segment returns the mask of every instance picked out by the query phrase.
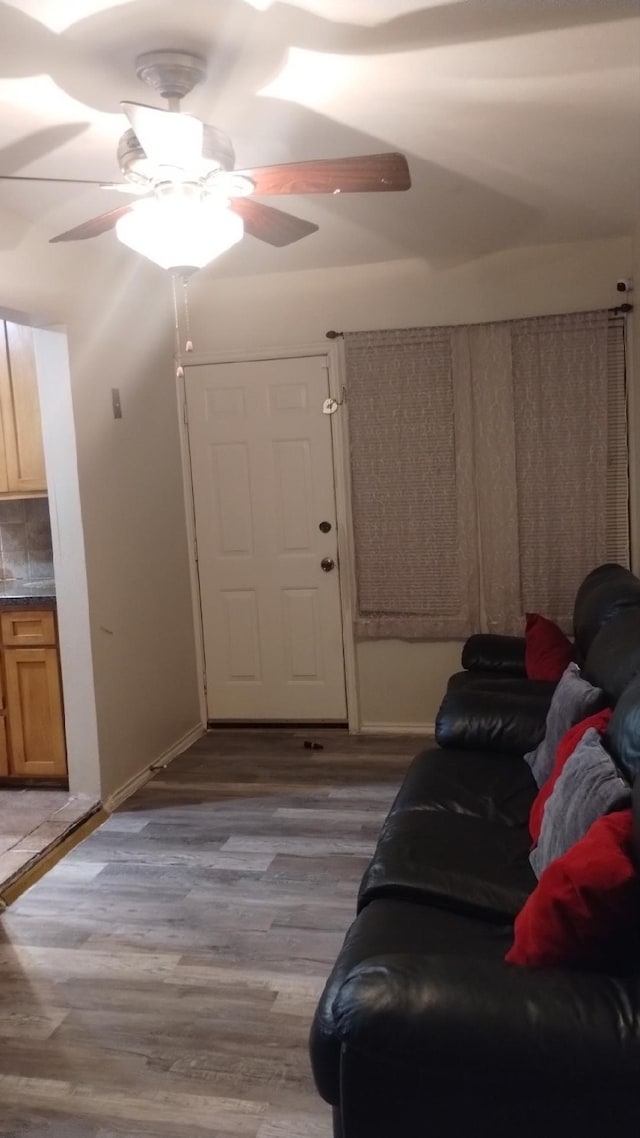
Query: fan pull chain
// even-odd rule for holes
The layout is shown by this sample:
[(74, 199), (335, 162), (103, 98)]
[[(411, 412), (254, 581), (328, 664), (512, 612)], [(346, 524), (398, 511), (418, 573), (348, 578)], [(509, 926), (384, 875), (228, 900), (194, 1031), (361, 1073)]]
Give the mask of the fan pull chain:
[(185, 329), (186, 335), (185, 352), (193, 352), (193, 344), (191, 339), (190, 318), (188, 292), (188, 282), (187, 278), (183, 276), (182, 278), (183, 292), (183, 301), (185, 317)]
[(176, 369), (176, 379), (184, 379), (184, 368), (178, 363), (180, 352), (180, 328), (177, 293), (176, 282), (176, 274), (172, 273), (171, 275), (174, 318), (174, 335), (175, 347)]
[[(181, 324), (177, 285), (177, 274), (172, 272), (172, 290), (174, 314), (174, 330), (176, 362), (179, 358), (181, 353)], [(187, 283), (187, 279), (182, 276), (182, 304), (184, 316), (184, 324), (186, 336), (184, 351), (193, 352), (193, 345), (190, 335), (190, 325)], [(176, 376), (179, 380), (184, 378), (184, 367), (177, 362), (176, 367)]]

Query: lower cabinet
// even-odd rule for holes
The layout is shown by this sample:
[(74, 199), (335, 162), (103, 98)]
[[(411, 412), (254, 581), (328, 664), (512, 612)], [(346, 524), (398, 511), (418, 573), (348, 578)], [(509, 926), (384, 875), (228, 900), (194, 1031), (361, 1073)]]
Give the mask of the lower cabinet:
[(0, 719), (0, 775), (17, 780), (38, 779), (65, 779), (67, 775), (66, 751), (58, 650), (56, 645), (55, 620), (53, 612), (24, 609), (0, 612), (0, 627), (2, 646), (2, 687)]

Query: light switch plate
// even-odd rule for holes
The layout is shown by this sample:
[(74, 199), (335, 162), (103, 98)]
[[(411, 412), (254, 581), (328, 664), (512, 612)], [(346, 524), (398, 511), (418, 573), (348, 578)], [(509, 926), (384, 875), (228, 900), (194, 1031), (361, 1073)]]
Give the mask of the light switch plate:
[(121, 419), (123, 416), (119, 389), (115, 388), (111, 388), (112, 400), (112, 406), (114, 419)]

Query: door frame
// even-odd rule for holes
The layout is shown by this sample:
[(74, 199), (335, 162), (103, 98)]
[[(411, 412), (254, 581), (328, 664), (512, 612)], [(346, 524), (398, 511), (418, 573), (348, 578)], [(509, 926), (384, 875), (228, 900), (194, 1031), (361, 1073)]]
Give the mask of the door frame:
[(355, 603), (355, 565), (350, 483), (350, 469), (344, 352), (342, 341), (334, 340), (331, 345), (321, 343), (230, 352), (183, 352), (176, 356), (176, 386), (191, 583), (198, 672), (200, 678), (199, 691), (201, 721), (205, 729), (208, 721), (205, 659), (200, 584), (198, 568), (193, 481), (187, 415), (186, 386), (189, 367), (310, 357), (319, 357), (325, 359), (328, 376), (329, 395), (341, 406), (330, 417), (333, 473), (336, 511), (342, 633), (348, 729), (350, 733), (359, 733), (360, 722), (356, 650), (353, 629), (353, 618)]

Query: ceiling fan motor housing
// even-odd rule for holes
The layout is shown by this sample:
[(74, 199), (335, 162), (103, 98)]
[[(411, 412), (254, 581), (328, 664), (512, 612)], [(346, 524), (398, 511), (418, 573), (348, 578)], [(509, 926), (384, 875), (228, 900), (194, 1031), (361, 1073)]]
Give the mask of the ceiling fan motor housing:
[[(135, 64), (137, 76), (170, 102), (170, 109), (177, 112), (179, 101), (206, 77), (207, 67), (205, 58), (188, 51), (168, 49), (144, 53), (136, 58)], [(217, 128), (203, 123), (203, 147), (198, 169), (188, 172), (195, 177), (203, 179), (221, 170), (232, 171), (235, 164), (235, 154), (229, 137)], [(117, 156), (121, 172), (127, 180), (140, 185), (152, 186), (157, 178), (158, 170), (149, 160), (133, 129), (128, 129), (119, 141)]]
[(137, 57), (135, 63), (137, 77), (155, 90), (164, 98), (171, 100), (179, 100), (191, 92), (194, 86), (206, 77), (207, 65), (204, 58), (191, 52), (168, 49), (144, 53)]
[[(117, 155), (120, 169), (124, 177), (131, 182), (143, 185), (152, 185), (157, 175), (157, 170), (149, 160), (139, 142), (133, 129), (128, 129), (119, 140)], [(225, 133), (213, 126), (204, 123), (203, 130), (203, 152), (197, 176), (204, 178), (218, 170), (233, 171), (235, 164), (235, 153), (230, 139)]]

